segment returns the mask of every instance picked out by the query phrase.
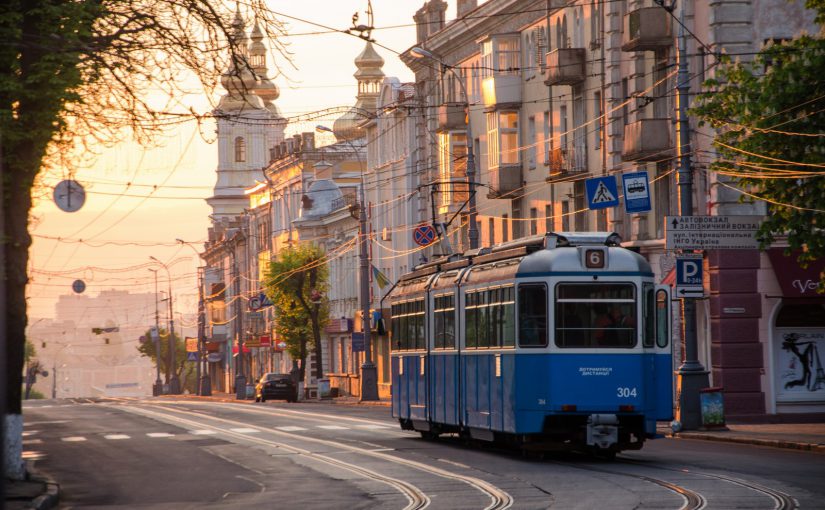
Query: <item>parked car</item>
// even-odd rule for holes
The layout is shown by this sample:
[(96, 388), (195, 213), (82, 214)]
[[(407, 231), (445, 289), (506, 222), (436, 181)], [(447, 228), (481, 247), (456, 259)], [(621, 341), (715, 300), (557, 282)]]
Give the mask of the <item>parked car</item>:
[(268, 399), (283, 399), (289, 402), (297, 402), (297, 388), (295, 382), (289, 374), (275, 373), (266, 373), (258, 381), (255, 388), (255, 402), (264, 402)]

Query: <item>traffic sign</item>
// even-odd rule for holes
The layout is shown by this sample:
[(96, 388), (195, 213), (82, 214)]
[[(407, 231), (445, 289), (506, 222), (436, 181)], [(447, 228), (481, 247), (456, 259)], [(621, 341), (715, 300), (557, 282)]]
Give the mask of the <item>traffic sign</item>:
[(702, 255), (697, 254), (695, 255), (683, 255), (677, 258), (676, 263), (676, 286), (675, 293), (678, 298), (695, 298), (704, 296), (703, 275), (703, 264)]
[(589, 209), (594, 210), (617, 206), (619, 202), (618, 197), (618, 191), (615, 176), (604, 176), (588, 179), (585, 182)]
[(196, 352), (188, 352), (187, 355), (187, 361), (195, 362), (198, 361), (198, 353)]
[(431, 244), (436, 240), (437, 234), (433, 226), (429, 225), (420, 225), (414, 229), (413, 236), (414, 242), (420, 246), (427, 246)]
[(65, 212), (75, 212), (81, 208), (85, 202), (86, 195), (83, 186), (75, 180), (68, 179), (60, 182), (55, 186), (53, 193), (53, 198), (57, 206)]
[(363, 332), (352, 332), (351, 335), (351, 348), (352, 352), (365, 352), (365, 341)]
[(762, 216), (666, 216), (665, 220), (666, 242), (666, 249), (673, 250), (736, 249), (756, 249), (759, 245), (755, 235), (762, 221)]
[(254, 296), (250, 298), (249, 297), (248, 306), (251, 311), (256, 311), (260, 309), (262, 305), (260, 300), (258, 296)]
[(80, 294), (84, 292), (86, 287), (85, 282), (81, 280), (77, 279), (79, 280), (75, 280), (72, 284), (72, 288), (75, 293)]
[(647, 172), (636, 172), (622, 175), (622, 180), (624, 195), (624, 199), (625, 208), (627, 213), (639, 213), (651, 211), (651, 203), (648, 176)]

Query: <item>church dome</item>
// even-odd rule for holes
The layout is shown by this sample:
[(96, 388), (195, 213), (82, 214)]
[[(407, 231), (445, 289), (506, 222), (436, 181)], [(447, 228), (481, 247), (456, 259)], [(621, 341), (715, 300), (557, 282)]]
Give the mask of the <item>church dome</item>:
[(302, 209), (302, 218), (318, 218), (327, 215), (333, 211), (333, 203), (336, 199), (343, 198), (343, 194), (337, 184), (329, 179), (319, 179), (311, 183), (306, 193), (302, 199), (303, 204)]
[(333, 132), (337, 141), (342, 141), (358, 139), (364, 136), (364, 131), (358, 125), (365, 120), (364, 114), (359, 114), (357, 107), (351, 107), (348, 111), (335, 120), (333, 124)]

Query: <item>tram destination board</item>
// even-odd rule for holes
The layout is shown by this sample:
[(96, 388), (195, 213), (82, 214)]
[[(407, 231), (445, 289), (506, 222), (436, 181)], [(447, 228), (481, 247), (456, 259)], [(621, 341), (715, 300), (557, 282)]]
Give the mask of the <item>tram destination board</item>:
[(666, 249), (673, 250), (754, 249), (758, 248), (756, 233), (762, 221), (763, 216), (665, 216)]

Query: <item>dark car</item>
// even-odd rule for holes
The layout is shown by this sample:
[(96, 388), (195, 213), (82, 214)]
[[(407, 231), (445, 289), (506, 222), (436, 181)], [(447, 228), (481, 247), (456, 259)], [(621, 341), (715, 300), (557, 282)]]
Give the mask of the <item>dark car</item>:
[(256, 384), (255, 397), (255, 402), (264, 402), (268, 399), (281, 399), (290, 402), (297, 402), (297, 389), (294, 381), (289, 374), (273, 373), (265, 373)]

